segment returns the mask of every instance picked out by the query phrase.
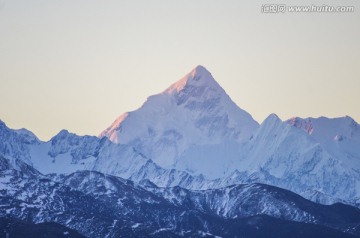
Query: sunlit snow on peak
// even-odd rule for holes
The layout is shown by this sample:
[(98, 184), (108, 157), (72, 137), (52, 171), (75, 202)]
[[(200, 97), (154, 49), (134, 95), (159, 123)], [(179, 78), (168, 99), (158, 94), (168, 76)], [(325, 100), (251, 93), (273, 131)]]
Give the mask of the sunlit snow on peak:
[(173, 84), (162, 93), (169, 94), (179, 93), (182, 90), (187, 86), (192, 86), (213, 87), (215, 86), (220, 87), (216, 82), (215, 80), (209, 71), (204, 67), (200, 65), (196, 67), (190, 72), (181, 79)]

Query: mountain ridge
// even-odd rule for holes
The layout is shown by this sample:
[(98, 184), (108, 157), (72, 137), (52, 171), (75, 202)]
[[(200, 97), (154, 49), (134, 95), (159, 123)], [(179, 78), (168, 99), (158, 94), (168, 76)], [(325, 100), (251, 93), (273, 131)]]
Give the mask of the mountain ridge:
[[(79, 171), (68, 175), (54, 176), (42, 175), (26, 164), (17, 168), (9, 166), (1, 166), (9, 163), (8, 159), (0, 157), (0, 175), (1, 181), (0, 185), (5, 187), (0, 189), (0, 217), (9, 217), (26, 221), (32, 223), (55, 222), (75, 230), (88, 237), (150, 237), (178, 237), (188, 236), (192, 237), (225, 236), (233, 237), (240, 235), (247, 237), (255, 237), (245, 229), (244, 224), (248, 224), (247, 229), (269, 232), (270, 237), (279, 237), (277, 232), (285, 233), (283, 237), (289, 237), (294, 232), (300, 230), (319, 236), (332, 235), (331, 237), (358, 237), (360, 233), (358, 227), (360, 223), (360, 209), (340, 204), (325, 206), (313, 203), (291, 192), (268, 185), (256, 184), (246, 184), (229, 186), (221, 189), (197, 191), (189, 190), (178, 187), (168, 188), (146, 188), (128, 180), (94, 171)], [(273, 226), (277, 227), (276, 231), (267, 230)], [(25, 162), (18, 160), (20, 164)]]
[[(211, 189), (238, 183), (261, 182), (291, 190), (319, 202), (331, 203), (335, 201), (343, 201), (354, 205), (360, 201), (360, 128), (356, 121), (349, 117), (331, 119), (323, 117), (306, 119), (294, 118), (283, 122), (276, 114), (272, 114), (260, 125), (247, 113), (236, 105), (205, 68), (200, 65), (161, 93), (150, 97), (139, 109), (122, 115), (109, 127), (115, 137), (126, 138), (124, 142), (111, 141), (111, 135), (98, 137), (90, 136), (78, 136), (65, 130), (61, 131), (48, 142), (39, 141), (34, 134), (24, 129), (19, 131), (7, 128), (4, 122), (0, 122), (0, 155), (9, 158), (20, 158), (43, 173), (70, 173), (81, 170), (93, 170), (130, 179), (137, 182), (146, 181), (161, 186), (180, 186), (191, 189)], [(250, 131), (243, 135), (243, 127)], [(332, 132), (328, 135), (321, 131)], [(206, 83), (198, 85), (202, 80)]]

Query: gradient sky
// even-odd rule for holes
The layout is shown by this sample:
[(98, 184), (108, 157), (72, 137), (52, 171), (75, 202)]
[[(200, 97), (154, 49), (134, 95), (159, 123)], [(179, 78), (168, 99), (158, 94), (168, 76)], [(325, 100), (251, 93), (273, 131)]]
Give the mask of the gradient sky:
[(267, 14), (261, 13), (261, 5), (268, 3), (282, 3), (278, 1), (249, 1), (245, 4), (238, 0), (125, 0), (121, 1), (67, 0), (0, 0), (0, 118), (11, 128), (28, 128), (43, 140), (47, 140), (64, 128), (81, 135), (97, 135), (124, 112), (134, 110), (141, 106), (148, 96), (159, 93), (199, 64), (205, 66), (239, 106), (250, 113), (260, 123), (271, 113), (276, 113), (284, 120), (293, 116), (312, 117), (324, 116), (333, 117), (348, 115), (360, 123), (360, 1), (282, 1), (288, 5), (346, 5), (355, 6), (355, 13), (291, 13)]

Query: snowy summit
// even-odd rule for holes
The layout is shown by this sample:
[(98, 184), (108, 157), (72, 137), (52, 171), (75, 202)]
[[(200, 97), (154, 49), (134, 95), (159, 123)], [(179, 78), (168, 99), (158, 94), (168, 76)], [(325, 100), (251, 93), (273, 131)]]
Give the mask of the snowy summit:
[[(246, 112), (237, 106), (215, 80), (209, 71), (202, 66), (197, 66), (188, 74), (161, 93), (150, 97), (139, 109), (122, 115), (108, 128), (100, 134), (100, 138), (106, 136), (113, 142), (132, 145), (135, 149), (165, 168), (175, 168), (197, 174), (201, 173), (210, 177), (216, 177), (225, 174), (233, 160), (233, 155), (238, 148), (237, 143), (247, 140), (258, 127), (258, 123)], [(211, 168), (207, 168), (202, 165), (207, 161)], [(218, 153), (209, 152), (209, 147)], [(220, 161), (219, 154), (223, 154)]]

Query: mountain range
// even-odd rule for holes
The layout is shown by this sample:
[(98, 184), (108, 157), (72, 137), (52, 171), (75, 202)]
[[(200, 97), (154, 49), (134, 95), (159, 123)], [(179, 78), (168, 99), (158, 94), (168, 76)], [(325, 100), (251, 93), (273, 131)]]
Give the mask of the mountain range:
[(283, 236), (273, 237), (291, 237), (294, 230), (308, 234), (327, 234), (326, 237), (346, 237), (359, 236), (360, 209), (360, 126), (351, 117), (333, 118), (303, 118), (295, 117), (283, 122), (276, 114), (271, 114), (259, 125), (250, 114), (237, 106), (204, 67), (198, 66), (191, 72), (162, 92), (149, 98), (139, 109), (123, 114), (98, 136), (78, 136), (63, 129), (48, 142), (41, 141), (31, 132), (25, 129), (10, 129), (0, 120), (0, 151), (1, 173), (0, 182), (1, 216), (33, 223), (56, 222), (89, 237), (149, 236), (228, 236), (260, 237), (274, 227), (285, 227)]

